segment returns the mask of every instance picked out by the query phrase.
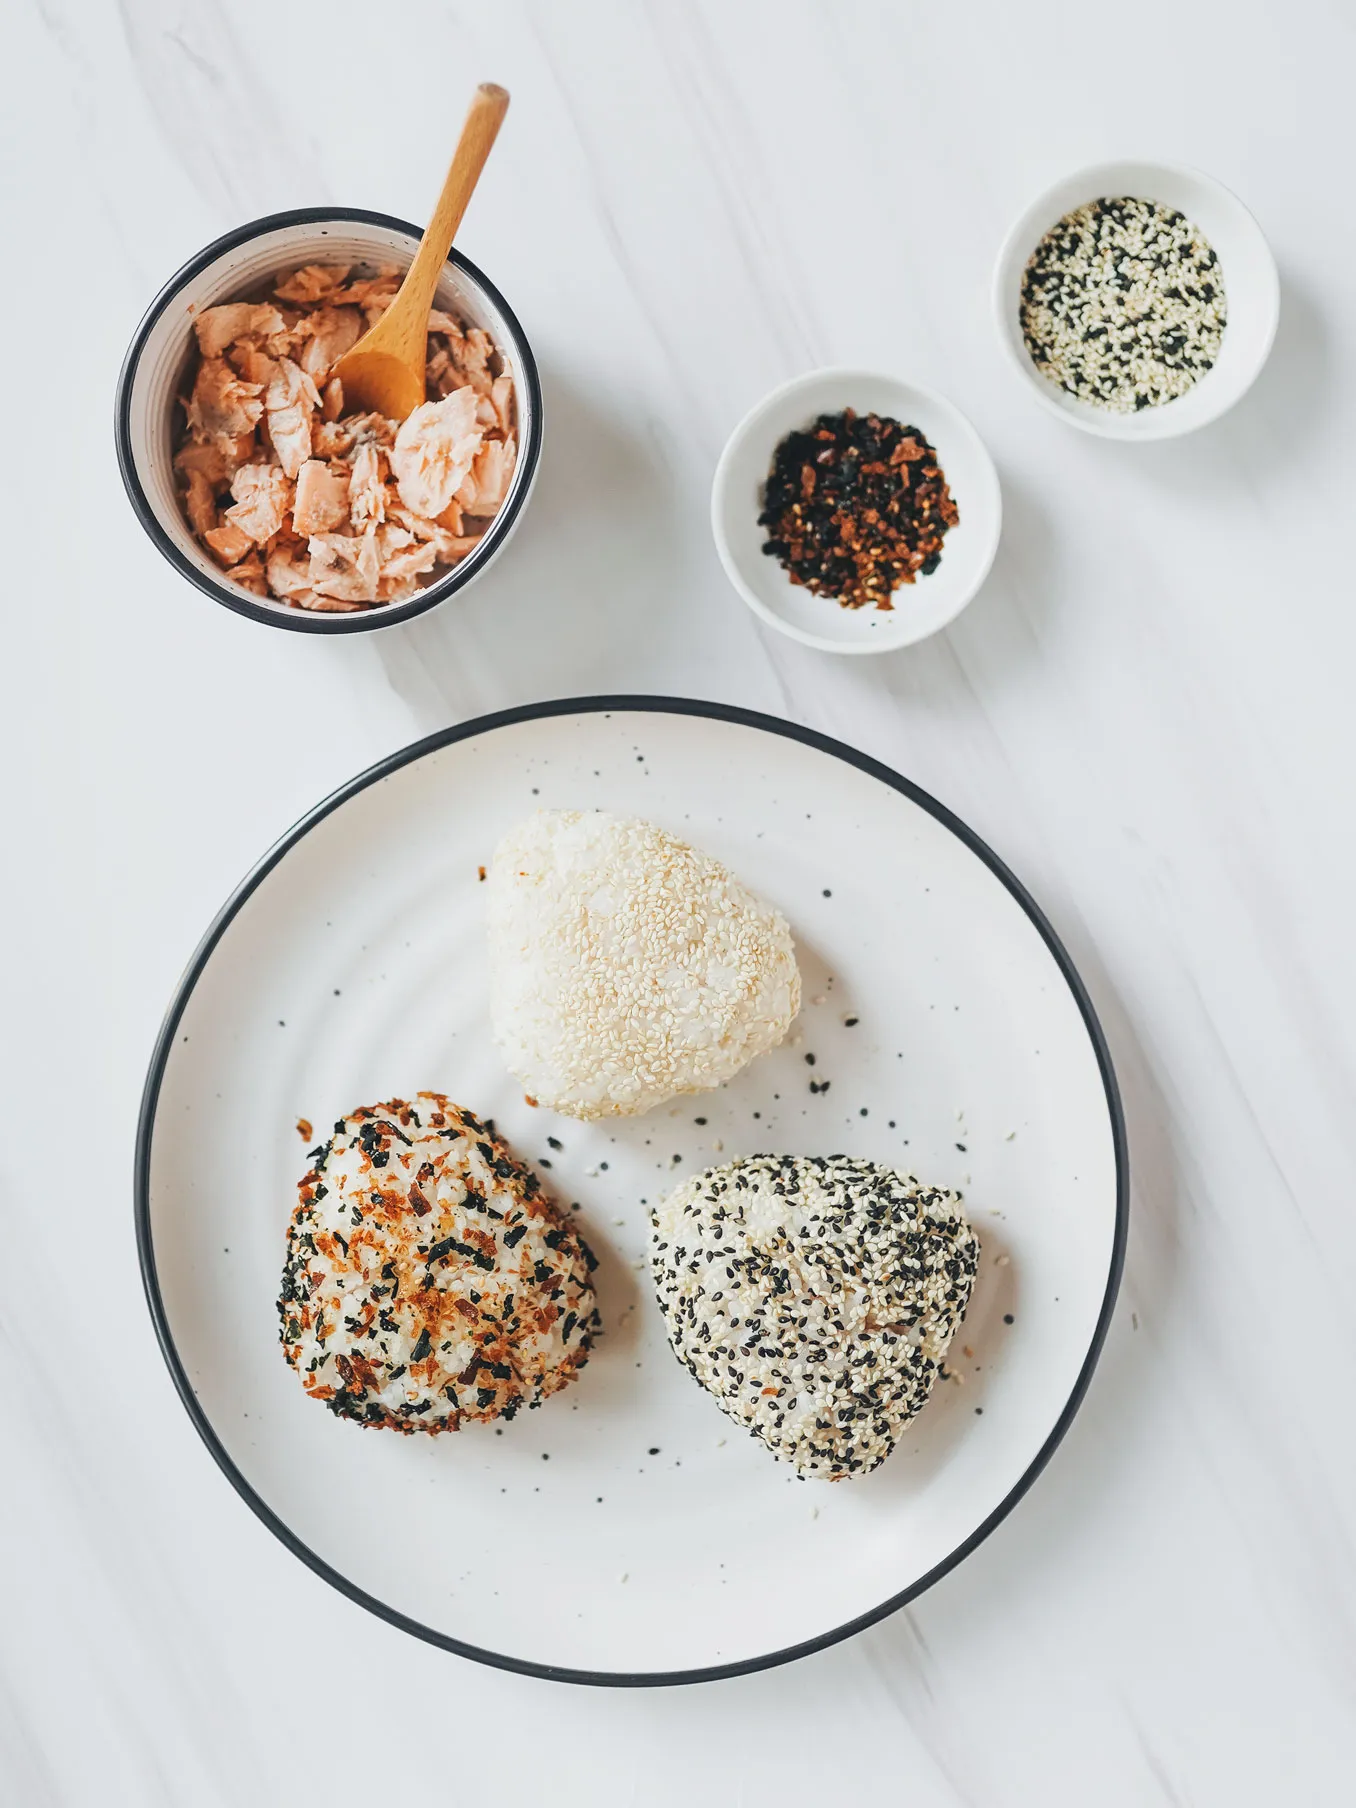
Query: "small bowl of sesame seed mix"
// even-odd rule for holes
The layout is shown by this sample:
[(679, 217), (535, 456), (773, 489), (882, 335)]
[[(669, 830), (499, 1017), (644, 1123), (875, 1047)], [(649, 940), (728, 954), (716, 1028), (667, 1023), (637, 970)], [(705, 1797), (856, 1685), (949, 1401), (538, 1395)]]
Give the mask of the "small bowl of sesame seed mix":
[(718, 553), (734, 587), (760, 620), (816, 650), (850, 654), (885, 653), (910, 645), (946, 627), (974, 596), (990, 570), (1001, 528), (1001, 494), (993, 461), (967, 418), (945, 398), (916, 384), (869, 371), (832, 368), (808, 373), (772, 392), (736, 426), (717, 465), (712, 494), (712, 527)]
[(1112, 439), (1155, 439), (1179, 436), (1216, 419), (1241, 398), (1261, 370), (1275, 337), (1280, 290), (1274, 258), (1259, 225), (1235, 195), (1202, 172), (1180, 167), (1126, 161), (1088, 168), (1053, 186), (1026, 210), (1008, 235), (995, 271), (994, 304), (1000, 336), (1011, 362), (1042, 406), (1082, 429)]

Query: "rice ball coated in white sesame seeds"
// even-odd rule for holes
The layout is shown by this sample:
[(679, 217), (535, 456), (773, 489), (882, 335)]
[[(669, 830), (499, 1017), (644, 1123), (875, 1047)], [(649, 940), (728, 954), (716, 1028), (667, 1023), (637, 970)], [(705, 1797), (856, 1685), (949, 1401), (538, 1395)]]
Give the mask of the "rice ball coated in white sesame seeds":
[(495, 854), (487, 885), (493, 1031), (498, 1045), (529, 1097), (541, 1105), (581, 1119), (640, 1114), (672, 1097), (717, 1087), (782, 1040), (800, 1005), (800, 982), (790, 930), (783, 916), (757, 899), (718, 861), (650, 822), (605, 813), (550, 810), (535, 814), (509, 832)]
[(955, 1192), (923, 1186), (909, 1174), (848, 1157), (753, 1156), (689, 1178), (652, 1211), (651, 1269), (673, 1350), (724, 1411), (805, 1477), (838, 1480), (875, 1469), (890, 1454), (906, 1425), (926, 1401), (969, 1300), (980, 1248)]

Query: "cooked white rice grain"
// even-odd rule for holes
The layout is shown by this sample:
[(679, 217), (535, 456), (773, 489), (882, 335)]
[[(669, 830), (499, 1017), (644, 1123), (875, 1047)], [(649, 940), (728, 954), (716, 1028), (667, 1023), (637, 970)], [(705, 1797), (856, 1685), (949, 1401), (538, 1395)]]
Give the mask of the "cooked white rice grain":
[(357, 1110), (335, 1124), (332, 1137), (314, 1151), (289, 1228), (279, 1309), (283, 1349), (307, 1391), (341, 1416), (403, 1432), (456, 1430), (466, 1420), (509, 1419), (567, 1385), (583, 1366), (599, 1323), (590, 1274), (596, 1263), (581, 1237), (489, 1126), (437, 1093), (419, 1093), (413, 1101), (394, 1100)]
[(782, 1040), (800, 1005), (800, 981), (789, 927), (780, 913), (760, 902), (718, 861), (652, 824), (607, 812), (541, 811), (512, 830), (496, 852), (488, 883), (493, 1032), (509, 1066), (534, 1102), (580, 1119), (639, 1114), (676, 1095), (714, 1089)]

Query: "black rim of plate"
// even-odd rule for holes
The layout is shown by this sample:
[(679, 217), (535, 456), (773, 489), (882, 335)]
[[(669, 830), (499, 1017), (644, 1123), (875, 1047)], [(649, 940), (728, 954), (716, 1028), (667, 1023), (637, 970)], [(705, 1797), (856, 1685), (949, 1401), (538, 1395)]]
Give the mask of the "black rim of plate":
[(510, 328), (520, 369), (515, 374), (529, 395), (534, 432), (519, 448), (519, 465), (513, 492), (486, 530), (478, 546), (442, 578), (403, 603), (385, 605), (358, 613), (326, 614), (263, 604), (216, 582), (186, 558), (161, 525), (145, 493), (136, 467), (131, 434), (131, 400), (140, 360), (151, 331), (186, 284), (225, 253), (276, 230), (325, 222), (371, 224), (402, 234), (417, 243), (422, 231), (411, 223), (385, 213), (343, 207), (314, 207), (278, 212), (248, 223), (208, 244), (172, 276), (150, 304), (130, 344), (118, 378), (115, 395), (115, 441), (120, 474), (133, 509), (152, 542), (175, 569), (204, 594), (233, 611), (265, 625), (306, 633), (335, 634), (375, 631), (414, 619), (463, 589), (484, 571), (508, 538), (532, 490), (540, 457), (543, 428), (543, 399), (537, 362), (517, 317), (493, 282), (454, 246), (446, 260), (486, 293)]
[[(719, 1680), (770, 1668), (826, 1648), (879, 1622), (909, 1603), (961, 1563), (1006, 1518), (1050, 1460), (1081, 1406), (1108, 1333), (1123, 1268), (1129, 1220), (1129, 1172), (1125, 1119), (1109, 1048), (1086, 987), (1053, 928), (1021, 882), (973, 830), (922, 789), (866, 754), (796, 723), (718, 702), (638, 695), (558, 699), (499, 711), (424, 737), (371, 766), (318, 804), (275, 844), (231, 895), (203, 937), (174, 995), (156, 1043), (144, 1089), (136, 1140), (134, 1189), (137, 1244), (142, 1277), (160, 1348), (184, 1406), (204, 1443), (239, 1495), (288, 1549), (340, 1592), (385, 1621), (436, 1646), (493, 1667), (554, 1681), (613, 1687), (662, 1686)], [(721, 720), (785, 737), (841, 760), (903, 794), (957, 836), (999, 879), (1030, 919), (1047, 946), (1076, 1001), (1096, 1055), (1107, 1101), (1116, 1165), (1116, 1216), (1108, 1279), (1090, 1346), (1068, 1400), (1040, 1450), (1005, 1498), (948, 1556), (908, 1587), (862, 1615), (807, 1641), (748, 1659), (687, 1670), (631, 1673), (575, 1669), (492, 1652), (433, 1630), (365, 1592), (318, 1556), (273, 1512), (236, 1467), (203, 1411), (178, 1353), (159, 1286), (150, 1221), (150, 1163), (159, 1093), (177, 1028), (192, 992), (226, 929), (263, 880), (313, 827), (362, 790), (432, 752), (496, 729), (538, 719), (575, 715), (629, 712), (667, 714)]]

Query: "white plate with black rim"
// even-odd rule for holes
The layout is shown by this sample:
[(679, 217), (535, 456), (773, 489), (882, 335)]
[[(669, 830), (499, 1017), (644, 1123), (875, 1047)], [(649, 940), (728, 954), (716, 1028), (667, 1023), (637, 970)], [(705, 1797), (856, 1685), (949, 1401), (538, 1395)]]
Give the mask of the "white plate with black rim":
[[(1039, 1473), (1082, 1401), (1114, 1304), (1128, 1220), (1124, 1127), (1107, 1049), (1080, 978), (1036, 905), (999, 859), (945, 808), (884, 766), (807, 729), (719, 704), (626, 697), (552, 702), (487, 717), (421, 741), (361, 775), (302, 820), (244, 881), (206, 934), (173, 1001), (148, 1077), (138, 1142), (136, 1217), (147, 1294), (165, 1355), (194, 1425), (241, 1496), (290, 1549), (349, 1597), (411, 1633), (478, 1660), (562, 1680), (627, 1685), (706, 1679), (768, 1666), (829, 1644), (889, 1614), (962, 1560), (1003, 1517)], [(578, 1383), (506, 1426), (406, 1438), (333, 1417), (305, 1395), (279, 1350), (277, 1303), (287, 1222), (311, 1138), (352, 1107), (424, 1089), (443, 1091), (495, 1123), (576, 1216), (597, 1255), (603, 1334)], [(646, 1207), (681, 1175), (740, 1154), (844, 1152), (893, 1164), (962, 1190), (984, 1250), (951, 1370), (888, 1461), (871, 1475), (835, 1484), (801, 1481), (724, 1417), (670, 1353), (645, 1271)], [(791, 920), (804, 979), (805, 1006), (787, 1042), (717, 1093), (682, 1099), (638, 1119), (584, 1125), (529, 1107), (488, 1035), (481, 868), (509, 826), (537, 807), (601, 808), (650, 818), (716, 855)]]

